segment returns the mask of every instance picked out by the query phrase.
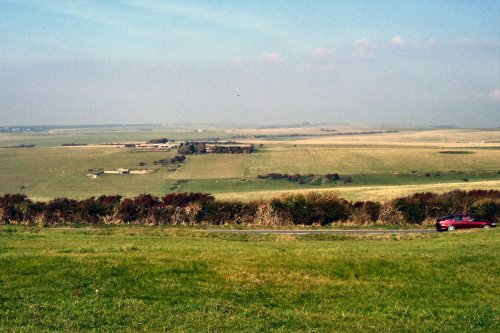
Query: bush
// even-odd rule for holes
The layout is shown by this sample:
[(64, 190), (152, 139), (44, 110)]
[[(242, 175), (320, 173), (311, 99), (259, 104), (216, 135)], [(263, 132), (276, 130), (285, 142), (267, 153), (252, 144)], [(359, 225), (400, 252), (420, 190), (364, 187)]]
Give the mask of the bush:
[(257, 209), (257, 204), (253, 203), (245, 203), (237, 201), (212, 201), (214, 200), (202, 203), (200, 212), (198, 218), (200, 222), (208, 223), (213, 225), (230, 224), (250, 223), (254, 221)]
[(277, 212), (283, 214), (283, 218), (287, 218), (291, 219), (292, 223), (298, 225), (309, 225), (316, 224), (325, 225), (335, 221), (344, 220), (348, 219), (351, 213), (350, 208), (346, 201), (339, 198), (337, 195), (329, 193), (313, 193), (305, 195), (299, 194), (286, 196), (279, 199), (272, 199), (271, 204), (272, 208)]
[(413, 198), (409, 197), (399, 198), (393, 201), (394, 208), (401, 212), (404, 218), (408, 223), (416, 224), (420, 224), (426, 219), (426, 214), (425, 203), (418, 200), (414, 200)]
[(470, 213), (479, 217), (487, 219), (492, 221), (498, 219), (500, 212), (500, 200), (494, 199), (484, 198), (486, 199), (480, 199), (472, 204), (470, 211)]
[(165, 195), (162, 199), (163, 204), (166, 205), (185, 207), (191, 203), (196, 202), (203, 203), (215, 200), (215, 199), (211, 194), (195, 192), (188, 193), (172, 193)]
[(44, 223), (53, 224), (71, 222), (82, 222), (83, 220), (81, 213), (81, 206), (79, 201), (73, 199), (63, 198), (57, 198), (48, 202), (44, 210), (45, 212), (43, 220)]
[(381, 208), (381, 204), (377, 202), (367, 201), (366, 200), (361, 207), (361, 209), (369, 218), (371, 222), (375, 222), (378, 220), (380, 213)]
[(397, 209), (395, 207), (392, 203), (387, 203), (383, 205), (382, 204), (377, 222), (378, 224), (389, 225), (401, 225), (406, 224), (406, 221), (402, 213)]

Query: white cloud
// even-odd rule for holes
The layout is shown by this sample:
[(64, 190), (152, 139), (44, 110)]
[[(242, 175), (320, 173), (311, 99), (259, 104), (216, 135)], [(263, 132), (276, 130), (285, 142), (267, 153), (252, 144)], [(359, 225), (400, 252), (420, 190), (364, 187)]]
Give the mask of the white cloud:
[(489, 95), (492, 98), (497, 101), (500, 101), (500, 89), (496, 89), (492, 91), (491, 91)]
[(396, 45), (404, 45), (406, 42), (406, 40), (402, 37), (398, 35), (391, 38), (391, 44)]
[(459, 42), (460, 44), (465, 45), (472, 45), (474, 44), (474, 40), (470, 38), (462, 38)]
[(436, 44), (437, 40), (437, 38), (433, 37), (429, 38), (426, 42), (427, 47), (428, 46), (432, 46), (432, 45)]
[(314, 67), (315, 66), (311, 63), (305, 63), (300, 65), (295, 68), (295, 71), (300, 73), (305, 72), (306, 72), (313, 69)]
[(352, 55), (355, 58), (368, 58), (374, 56), (374, 53), (378, 46), (375, 42), (372, 42), (365, 38), (363, 38), (355, 41), (354, 45), (355, 43), (356, 48), (353, 50)]
[(365, 46), (370, 46), (374, 45), (374, 43), (369, 41), (369, 40), (365, 38), (362, 38), (357, 40), (353, 43), (358, 46), (362, 46), (367, 47)]
[(236, 65), (240, 65), (244, 63), (244, 59), (241, 57), (237, 57), (233, 58), (231, 62)]
[(328, 64), (325, 66), (325, 70), (328, 72), (333, 72), (338, 68), (333, 64)]
[(258, 59), (263, 62), (275, 62), (280, 60), (280, 57), (278, 53), (274, 52), (262, 52), (259, 56), (259, 58)]
[(324, 57), (328, 56), (333, 53), (333, 50), (331, 50), (327, 48), (323, 47), (321, 47), (314, 49), (312, 52), (314, 56), (320, 57)]
[(403, 45), (408, 46), (412, 48), (426, 48), (435, 46), (437, 43), (437, 38), (433, 37), (431, 37), (424, 41), (419, 41), (411, 40), (413, 41), (403, 39), (400, 44), (396, 37), (398, 37), (399, 36), (395, 36), (391, 41), (391, 44), (396, 45)]

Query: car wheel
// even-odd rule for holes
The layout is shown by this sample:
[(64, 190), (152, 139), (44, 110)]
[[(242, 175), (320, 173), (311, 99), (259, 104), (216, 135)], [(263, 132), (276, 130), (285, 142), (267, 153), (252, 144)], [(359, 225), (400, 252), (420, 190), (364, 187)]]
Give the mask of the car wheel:
[(455, 229), (455, 227), (451, 225), (449, 226), (448, 226), (447, 230), (450, 231), (454, 231)]
[(487, 224), (482, 227), (485, 229), (489, 229), (490, 227), (490, 225), (487, 225)]

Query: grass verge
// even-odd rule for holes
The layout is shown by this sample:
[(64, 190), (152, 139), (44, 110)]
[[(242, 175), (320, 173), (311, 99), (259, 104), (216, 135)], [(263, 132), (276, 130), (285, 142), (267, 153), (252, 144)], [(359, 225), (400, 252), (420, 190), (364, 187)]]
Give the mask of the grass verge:
[(497, 331), (499, 327), (499, 288), (495, 278), (500, 274), (498, 230), (482, 230), (426, 235), (387, 235), (365, 236), (329, 235), (234, 235), (216, 234), (190, 228), (113, 227), (77, 230), (1, 226), (0, 234), (0, 332), (45, 332), (66, 331), (79, 332), (136, 331), (159, 332), (260, 332), (264, 331), (281, 332), (385, 331), (393, 332), (416, 331), (434, 332)]

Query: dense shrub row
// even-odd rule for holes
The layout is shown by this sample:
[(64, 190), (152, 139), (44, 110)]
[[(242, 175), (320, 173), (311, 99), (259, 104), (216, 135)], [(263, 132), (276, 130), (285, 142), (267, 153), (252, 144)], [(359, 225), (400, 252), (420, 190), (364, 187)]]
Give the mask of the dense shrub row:
[(169, 164), (169, 163), (172, 164), (181, 163), (185, 161), (186, 160), (186, 156), (182, 155), (177, 155), (172, 158), (168, 159), (162, 159), (156, 160), (152, 163), (155, 165), (161, 164), (159, 165), (164, 166), (165, 166)]
[(211, 152), (219, 154), (249, 154), (253, 152), (254, 151), (254, 147), (253, 145), (247, 146), (235, 146), (237, 145), (227, 146), (215, 145), (211, 148)]
[(109, 196), (93, 197), (82, 200), (59, 198), (46, 202), (36, 202), (20, 194), (7, 194), (0, 197), (0, 223), (49, 224), (76, 223), (109, 224), (134, 223), (155, 225), (174, 224), (211, 224), (216, 225), (229, 224), (282, 225), (324, 225), (336, 223), (368, 224), (372, 223), (387, 224), (414, 224), (433, 223), (435, 218), (450, 213), (468, 213), (492, 220), (498, 220), (500, 216), (500, 192), (492, 190), (457, 191), (442, 194), (428, 193), (420, 193), (398, 198), (383, 204), (371, 201), (361, 202), (350, 202), (332, 193), (315, 193), (287, 195), (267, 201), (255, 201), (249, 202), (216, 200), (210, 194), (200, 193), (171, 193), (160, 198), (149, 194), (142, 194), (133, 198), (123, 198), (119, 196)]
[[(305, 174), (296, 173), (296, 174), (269, 173), (262, 175), (258, 175), (257, 178), (262, 179), (269, 179), (273, 180), (286, 179), (289, 181), (296, 182), (300, 184), (311, 183), (319, 184), (324, 183), (335, 182), (341, 179), (341, 176), (337, 173), (330, 173), (325, 175)], [(344, 183), (352, 183), (352, 176), (344, 176), (343, 179)]]
[(222, 145), (210, 144), (203, 142), (191, 142), (181, 143), (178, 149), (178, 153), (182, 155), (197, 154), (213, 153), (222, 154), (250, 154), (255, 150), (253, 145), (248, 145), (241, 146), (229, 141)]

